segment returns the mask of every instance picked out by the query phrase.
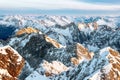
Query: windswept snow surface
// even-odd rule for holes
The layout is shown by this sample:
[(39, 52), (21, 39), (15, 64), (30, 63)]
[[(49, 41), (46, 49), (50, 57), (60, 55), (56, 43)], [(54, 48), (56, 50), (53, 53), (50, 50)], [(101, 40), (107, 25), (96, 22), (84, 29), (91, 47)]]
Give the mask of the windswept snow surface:
[(25, 80), (50, 80), (48, 78), (39, 74), (38, 72), (34, 71), (33, 73), (28, 76)]

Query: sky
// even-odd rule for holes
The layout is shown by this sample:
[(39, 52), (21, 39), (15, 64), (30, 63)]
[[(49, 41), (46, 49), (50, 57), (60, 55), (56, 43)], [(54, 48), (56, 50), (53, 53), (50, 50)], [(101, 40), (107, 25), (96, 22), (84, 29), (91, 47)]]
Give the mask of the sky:
[(63, 14), (68, 15), (120, 15), (120, 0), (0, 0), (0, 14), (46, 14), (44, 15), (51, 14), (56, 15), (60, 14), (65, 15)]

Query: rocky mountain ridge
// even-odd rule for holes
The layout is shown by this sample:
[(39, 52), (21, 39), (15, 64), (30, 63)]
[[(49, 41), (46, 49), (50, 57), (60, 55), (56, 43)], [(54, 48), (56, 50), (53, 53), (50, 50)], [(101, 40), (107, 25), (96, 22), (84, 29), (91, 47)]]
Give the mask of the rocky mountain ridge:
[[(90, 80), (88, 79), (95, 80), (102, 80), (106, 79), (111, 80), (116, 80), (120, 78), (119, 71), (120, 73), (119, 62), (119, 52), (116, 52), (120, 50), (119, 43), (120, 43), (119, 38), (120, 38), (119, 33), (119, 18), (103, 17), (77, 17), (55, 16), (37, 16), (33, 17), (27, 16), (26, 17), (20, 16), (7, 16), (2, 20), (0, 21), (1, 25), (6, 24), (7, 24), (6, 28), (8, 28), (10, 24), (11, 25), (15, 27), (15, 30), (12, 30), (13, 34), (10, 34), (9, 38), (6, 39), (8, 40), (2, 40), (0, 41), (2, 46), (9, 45), (11, 46), (18, 51), (21, 56), (25, 59), (25, 64), (21, 74), (20, 73), (19, 79), (22, 80), (39, 80), (43, 79), (48, 80)], [(19, 33), (19, 36), (15, 34)]]
[(19, 79), (17, 78), (19, 75), (24, 65), (24, 58), (23, 60), (22, 56), (20, 56), (18, 52), (13, 49), (12, 47), (8, 46), (3, 46), (5, 47), (0, 47), (0, 80), (15, 80)]

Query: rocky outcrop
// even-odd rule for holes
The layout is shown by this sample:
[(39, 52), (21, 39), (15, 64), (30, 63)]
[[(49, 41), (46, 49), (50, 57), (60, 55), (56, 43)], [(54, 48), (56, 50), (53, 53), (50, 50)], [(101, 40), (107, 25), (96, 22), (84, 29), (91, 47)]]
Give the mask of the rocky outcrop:
[(0, 47), (0, 80), (17, 80), (17, 78), (19, 75), (24, 65), (24, 58), (23, 60), (22, 56), (20, 56), (18, 52), (13, 49), (13, 48), (9, 46), (4, 46), (6, 47)]
[(56, 25), (52, 27), (49, 27), (45, 32), (46, 36), (47, 35), (51, 38), (55, 40), (64, 46), (72, 44), (74, 42), (79, 42), (83, 41), (79, 39), (82, 39), (77, 37), (80, 37), (80, 33), (78, 27), (74, 24), (76, 23), (71, 23), (69, 24), (68, 24), (64, 26)]
[(35, 69), (29, 76), (24, 79), (27, 80), (34, 80), (32, 79), (40, 80), (38, 79), (42, 80), (40, 79), (44, 80), (42, 79), (47, 80), (51, 80), (48, 78), (52, 77), (51, 78), (56, 75), (56, 76), (67, 71), (68, 69), (69, 71), (69, 67), (65, 66), (62, 62), (56, 61), (49, 62), (45, 60), (40, 64), (39, 68)]
[[(15, 48), (20, 54), (21, 52), (21, 54), (28, 63), (29, 63), (30, 67), (33, 67), (31, 68), (36, 69), (44, 58), (44, 57), (47, 53), (49, 49), (54, 48), (62, 48), (63, 46), (53, 39), (43, 34), (35, 33), (31, 34), (25, 34), (25, 35), (14, 38), (11, 39), (9, 43), (9, 44)], [(20, 77), (20, 79), (23, 79), (31, 73), (31, 71), (27, 70), (28, 71), (24, 70)], [(26, 72), (28, 74), (23, 74)]]
[(69, 45), (64, 48), (52, 48), (48, 49), (48, 50), (45, 56), (44, 55), (44, 59), (50, 62), (55, 61), (59, 61), (63, 63), (64, 65), (69, 66), (71, 65), (71, 61), (69, 60), (73, 57), (76, 57), (75, 50), (76, 52), (76, 42), (75, 44)]
[(97, 30), (98, 29), (98, 25), (97, 22), (94, 22), (93, 24), (94, 30)]
[(45, 71), (45, 75), (47, 76), (51, 76), (56, 74), (60, 74), (60, 73), (68, 70), (70, 68), (67, 67), (62, 63), (58, 61), (53, 61), (50, 63), (46, 61), (44, 61), (42, 65), (42, 66)]
[(88, 61), (84, 61), (77, 66), (77, 67), (72, 70), (68, 70), (67, 72), (61, 73), (61, 74), (57, 76), (53, 76), (51, 80), (58, 79), (62, 80), (63, 79), (65, 78), (69, 80), (119, 80), (120, 78), (120, 73), (119, 75), (120, 69), (120, 59), (119, 61), (120, 54), (116, 51), (114, 49), (107, 47), (109, 48), (105, 48), (101, 50), (100, 51), (100, 52), (95, 54), (94, 56), (95, 57), (90, 60), (91, 61), (86, 62)]
[(32, 73), (32, 71), (38, 67), (42, 60), (45, 55), (46, 55), (47, 49), (54, 47), (51, 43), (46, 42), (45, 38), (43, 34), (34, 33), (32, 34), (26, 34), (22, 36), (18, 37), (15, 39), (14, 38), (10, 40), (10, 43), (12, 43), (11, 46), (12, 46), (23, 56), (26, 61), (26, 63), (24, 67), (22, 72), (19, 77), (20, 80), (23, 80)]
[[(37, 33), (41, 34), (43, 33), (38, 30), (31, 27), (26, 27), (28, 28), (24, 28), (16, 32), (16, 35), (19, 36), (25, 34)], [(62, 48), (63, 46), (53, 39), (49, 37), (46, 35), (45, 36), (45, 40), (50, 43), (54, 45), (52, 46), (55, 46), (57, 48)]]
[(86, 33), (89, 33), (93, 31), (98, 29), (98, 24), (95, 22), (91, 22), (93, 23), (78, 23), (78, 28), (81, 32), (82, 31)]
[(63, 46), (59, 43), (53, 39), (47, 36), (45, 36), (45, 40), (50, 43), (54, 45), (52, 46), (55, 46), (57, 48), (62, 48)]
[(111, 48), (107, 47), (109, 48), (106, 48), (102, 50), (101, 49), (100, 55), (107, 58), (105, 59), (109, 61), (108, 62), (105, 66), (102, 67), (104, 68), (101, 69), (89, 78), (92, 80), (97, 80), (95, 79), (100, 80), (105, 80), (103, 79), (108, 80), (112, 80), (110, 79), (116, 80), (120, 80), (120, 56), (119, 52), (116, 51)]
[(83, 57), (88, 60), (92, 59), (92, 58), (94, 54), (90, 53), (87, 48), (86, 48), (82, 45), (78, 43), (76, 45), (76, 54), (78, 58), (82, 58)]
[(86, 41), (83, 43), (87, 46), (88, 45), (92, 45), (96, 46), (101, 49), (101, 48), (110, 46), (111, 47), (114, 49), (117, 49), (115, 50), (120, 51), (120, 46), (119, 48), (120, 44), (120, 40), (119, 42), (120, 36), (120, 30), (116, 30), (108, 26), (102, 25), (104, 26), (99, 26), (99, 27), (95, 32), (90, 35), (91, 38), (87, 41)]
[(88, 61), (92, 59), (94, 55), (94, 53), (93, 52), (89, 52), (89, 50), (85, 48), (85, 47), (78, 43), (74, 43), (74, 44), (66, 46), (67, 47), (63, 48), (58, 49), (60, 48), (56, 49), (57, 48), (48, 49), (48, 50), (44, 58), (45, 60), (50, 61), (54, 61), (59, 60), (57, 61), (64, 62), (62, 63), (68, 66), (70, 66), (72, 62), (74, 65), (77, 65), (81, 63), (81, 62), (85, 60)]
[(39, 31), (31, 27), (26, 27), (28, 28), (24, 28), (16, 32), (17, 37), (18, 36), (24, 34), (36, 33), (40, 32)]
[(89, 50), (80, 44), (78, 42), (76, 45), (76, 53), (75, 53), (77, 57), (76, 58), (74, 57), (71, 58), (71, 62), (75, 65), (77, 65), (81, 63), (82, 61), (87, 60), (91, 60), (93, 58), (94, 54), (94, 53), (87, 51)]
[(38, 66), (42, 59), (46, 54), (48, 49), (53, 48), (55, 47), (50, 43), (45, 40), (45, 35), (41, 34), (32, 34), (27, 36), (31, 36), (30, 37), (28, 41), (29, 42), (26, 42), (24, 47), (22, 47), (19, 51), (19, 47), (18, 50), (20, 53), (21, 51), (21, 55), (29, 62), (30, 66), (36, 68)]
[(29, 62), (32, 67), (34, 67), (38, 65), (39, 65), (39, 64), (41, 60), (41, 58), (42, 58), (46, 55), (47, 51), (51, 48), (62, 48), (62, 45), (58, 43), (58, 42), (51, 38), (43, 34), (35, 33), (31, 34), (25, 34), (25, 35), (13, 38), (11, 38), (11, 41), (10, 39), (9, 44), (15, 48), (19, 53), (21, 53), (22, 56)]

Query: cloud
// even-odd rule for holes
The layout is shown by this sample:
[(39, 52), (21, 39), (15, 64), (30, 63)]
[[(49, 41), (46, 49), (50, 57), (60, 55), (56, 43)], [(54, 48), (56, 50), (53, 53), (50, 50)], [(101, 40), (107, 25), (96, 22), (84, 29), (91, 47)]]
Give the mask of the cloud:
[(62, 9), (66, 9), (81, 10), (120, 10), (120, 5), (113, 5), (115, 4), (111, 5), (96, 4), (89, 3), (83, 2), (82, 2), (78, 0), (1, 0), (0, 3), (0, 8), (13, 8), (11, 9), (24, 8), (22, 9), (27, 8), (37, 9), (46, 10), (53, 10), (57, 9), (55, 10)]
[(90, 3), (103, 4), (120, 4), (120, 0), (79, 0), (81, 1)]

